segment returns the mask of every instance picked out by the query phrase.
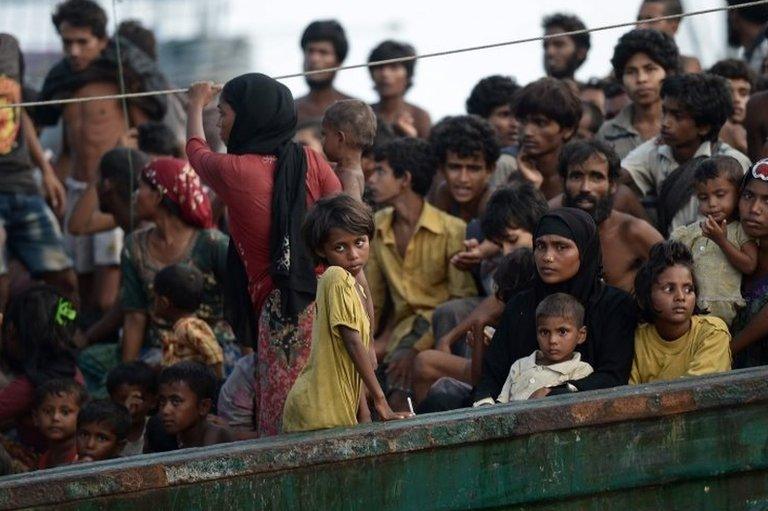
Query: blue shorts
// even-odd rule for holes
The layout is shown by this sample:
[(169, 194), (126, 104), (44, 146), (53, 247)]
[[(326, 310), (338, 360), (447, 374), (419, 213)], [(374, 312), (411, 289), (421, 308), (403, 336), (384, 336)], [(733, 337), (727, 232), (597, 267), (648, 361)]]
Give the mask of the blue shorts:
[(0, 225), (4, 230), (4, 248), (0, 253), (0, 276), (8, 272), (8, 253), (20, 260), (32, 275), (64, 270), (72, 267), (72, 262), (64, 250), (62, 233), (56, 218), (41, 195), (0, 193)]

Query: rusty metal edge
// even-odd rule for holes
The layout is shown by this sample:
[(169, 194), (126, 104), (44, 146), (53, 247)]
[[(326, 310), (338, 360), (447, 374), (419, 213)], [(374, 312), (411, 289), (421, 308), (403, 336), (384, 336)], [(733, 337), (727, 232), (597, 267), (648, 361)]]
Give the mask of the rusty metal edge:
[(140, 456), (80, 466), (75, 465), (44, 471), (8, 477), (0, 480), (0, 509), (15, 509), (88, 499), (250, 475), (370, 457), (383, 456), (574, 428), (653, 418), (768, 401), (768, 366), (697, 378), (636, 386), (627, 386), (478, 409), (466, 409), (422, 416), (404, 421), (366, 425), (350, 428), (283, 436), (216, 446)]

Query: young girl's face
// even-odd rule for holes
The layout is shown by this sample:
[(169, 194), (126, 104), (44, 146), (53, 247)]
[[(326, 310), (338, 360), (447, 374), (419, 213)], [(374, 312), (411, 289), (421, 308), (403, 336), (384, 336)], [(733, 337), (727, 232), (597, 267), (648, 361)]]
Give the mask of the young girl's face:
[(329, 232), (328, 236), (319, 253), (331, 266), (341, 266), (355, 277), (363, 269), (368, 260), (370, 248), (368, 235), (362, 234), (356, 234), (337, 228), (332, 228)]
[(675, 265), (667, 268), (660, 274), (651, 288), (651, 303), (656, 315), (656, 321), (674, 325), (688, 322), (693, 314), (696, 301), (695, 288), (691, 271), (687, 267), (680, 265)]
[(730, 181), (723, 176), (718, 177), (702, 182), (696, 184), (696, 192), (699, 203), (699, 212), (704, 216), (711, 216), (716, 222), (720, 223), (724, 220), (729, 223), (734, 218), (738, 202), (738, 190)]

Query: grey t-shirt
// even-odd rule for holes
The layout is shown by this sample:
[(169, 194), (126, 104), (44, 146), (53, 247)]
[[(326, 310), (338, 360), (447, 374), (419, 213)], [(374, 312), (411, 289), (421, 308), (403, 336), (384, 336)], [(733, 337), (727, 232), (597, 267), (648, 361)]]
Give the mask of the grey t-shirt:
[[(0, 193), (11, 193), (38, 194), (39, 190), (35, 179), (29, 151), (23, 132), (21, 119), (22, 110), (17, 108), (0, 109)], [(0, 104), (11, 104), (21, 102), (22, 98), (21, 90), (22, 76), (21, 53), (16, 39), (8, 34), (0, 34)]]

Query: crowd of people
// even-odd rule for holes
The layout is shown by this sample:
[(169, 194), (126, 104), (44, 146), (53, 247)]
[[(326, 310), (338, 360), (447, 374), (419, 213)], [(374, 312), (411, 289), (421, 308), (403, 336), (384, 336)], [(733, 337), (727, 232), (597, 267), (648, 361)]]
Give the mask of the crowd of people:
[[(82, 102), (0, 110), (0, 308), (3, 312), (0, 348), (0, 474), (402, 418), (420, 414), (717, 373), (768, 362), (768, 6), (749, 6), (729, 11), (729, 41), (741, 54), (703, 70), (696, 55), (680, 55), (674, 37), (682, 20), (653, 20), (682, 12), (680, 0), (641, 0), (637, 26), (617, 40), (608, 75), (581, 83), (573, 77), (590, 52), (590, 33), (548, 38), (543, 44), (545, 77), (524, 85), (503, 74), (481, 78), (467, 95), (466, 110), (433, 123), (426, 110), (405, 100), (417, 71), (415, 59), (368, 67), (380, 101), (370, 105), (334, 88), (335, 68), (344, 62), (349, 44), (342, 26), (333, 19), (311, 22), (300, 38), (309, 93), (295, 101), (288, 87), (258, 72), (235, 77), (220, 88), (209, 82), (194, 83), (186, 93), (133, 98), (124, 110), (119, 100), (86, 98), (128, 92), (163, 90), (172, 85), (157, 63), (154, 34), (136, 21), (124, 21), (110, 37), (106, 12), (93, 0), (64, 0), (51, 15), (65, 53), (36, 92), (25, 85), (22, 50), (13, 35), (0, 33), (0, 104), (82, 97)], [(412, 45), (388, 39), (371, 50), (369, 62), (416, 56)], [(576, 16), (555, 13), (542, 21), (544, 33), (553, 36), (586, 28)]]

